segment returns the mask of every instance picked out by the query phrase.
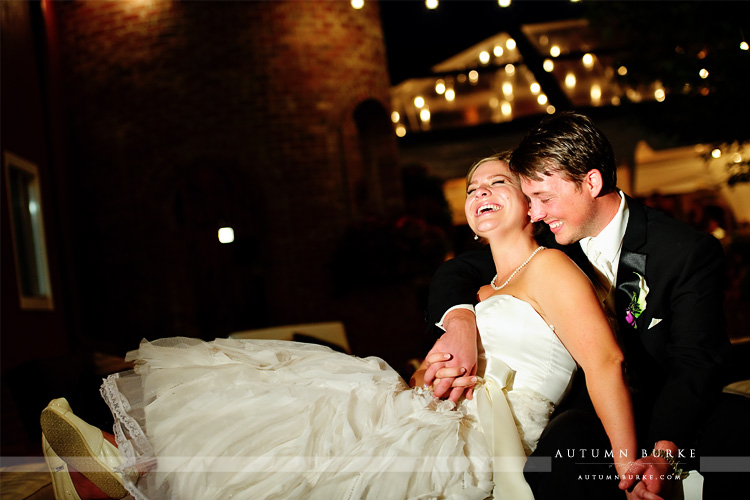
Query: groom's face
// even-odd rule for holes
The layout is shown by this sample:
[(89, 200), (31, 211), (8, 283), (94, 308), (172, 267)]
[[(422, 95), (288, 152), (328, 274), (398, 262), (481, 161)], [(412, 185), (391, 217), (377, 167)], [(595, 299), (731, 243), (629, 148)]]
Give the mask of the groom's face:
[(564, 245), (574, 243), (587, 236), (595, 236), (597, 232), (593, 222), (594, 206), (593, 202), (594, 198), (585, 183), (580, 186), (556, 172), (545, 176), (540, 180), (522, 179), (521, 186), (524, 194), (528, 197), (530, 205), (529, 215), (533, 221), (543, 221), (548, 225), (557, 242)]

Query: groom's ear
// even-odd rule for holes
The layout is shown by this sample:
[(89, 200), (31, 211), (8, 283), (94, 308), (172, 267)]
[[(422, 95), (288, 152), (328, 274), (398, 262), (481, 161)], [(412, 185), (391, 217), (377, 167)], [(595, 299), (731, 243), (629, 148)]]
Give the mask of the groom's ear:
[(592, 169), (587, 172), (585, 176), (582, 184), (585, 190), (590, 194), (592, 198), (596, 198), (601, 192), (603, 185), (603, 180), (601, 172), (597, 169)]

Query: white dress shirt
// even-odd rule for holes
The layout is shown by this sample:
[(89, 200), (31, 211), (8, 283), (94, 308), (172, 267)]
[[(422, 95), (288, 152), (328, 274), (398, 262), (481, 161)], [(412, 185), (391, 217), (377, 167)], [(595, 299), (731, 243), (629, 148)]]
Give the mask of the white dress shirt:
[(597, 275), (593, 280), (597, 295), (607, 315), (608, 320), (613, 331), (617, 331), (617, 327), (614, 294), (623, 240), (629, 216), (629, 212), (624, 194), (618, 190), (620, 197), (620, 204), (618, 210), (613, 218), (597, 236), (582, 238), (579, 243), (584, 253), (595, 268)]
[(624, 194), (618, 190), (620, 198), (620, 204), (617, 212), (613, 218), (597, 236), (582, 238), (579, 243), (584, 253), (592, 264), (605, 276), (611, 285), (615, 285), (624, 235), (626, 230), (629, 217), (629, 212)]

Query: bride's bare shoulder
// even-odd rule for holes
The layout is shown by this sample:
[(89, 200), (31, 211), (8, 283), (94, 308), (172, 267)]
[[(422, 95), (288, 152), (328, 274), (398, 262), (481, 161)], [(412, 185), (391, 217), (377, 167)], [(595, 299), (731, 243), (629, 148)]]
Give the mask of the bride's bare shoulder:
[(549, 248), (545, 248), (544, 251), (539, 252), (538, 256), (538, 260), (543, 263), (549, 264), (550, 263), (555, 264), (566, 261), (572, 263), (573, 263), (571, 259), (562, 251), (558, 249)]
[(544, 276), (548, 278), (555, 276), (566, 275), (570, 273), (583, 274), (579, 267), (561, 250), (548, 248), (536, 255), (536, 265), (534, 266), (535, 274), (539, 276)]

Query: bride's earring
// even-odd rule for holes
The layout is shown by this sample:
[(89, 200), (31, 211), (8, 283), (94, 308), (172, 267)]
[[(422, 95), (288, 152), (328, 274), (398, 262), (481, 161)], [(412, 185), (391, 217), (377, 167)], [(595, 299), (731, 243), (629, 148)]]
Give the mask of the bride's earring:
[(477, 236), (475, 233), (474, 238), (475, 241), (479, 239), (478, 234)]

